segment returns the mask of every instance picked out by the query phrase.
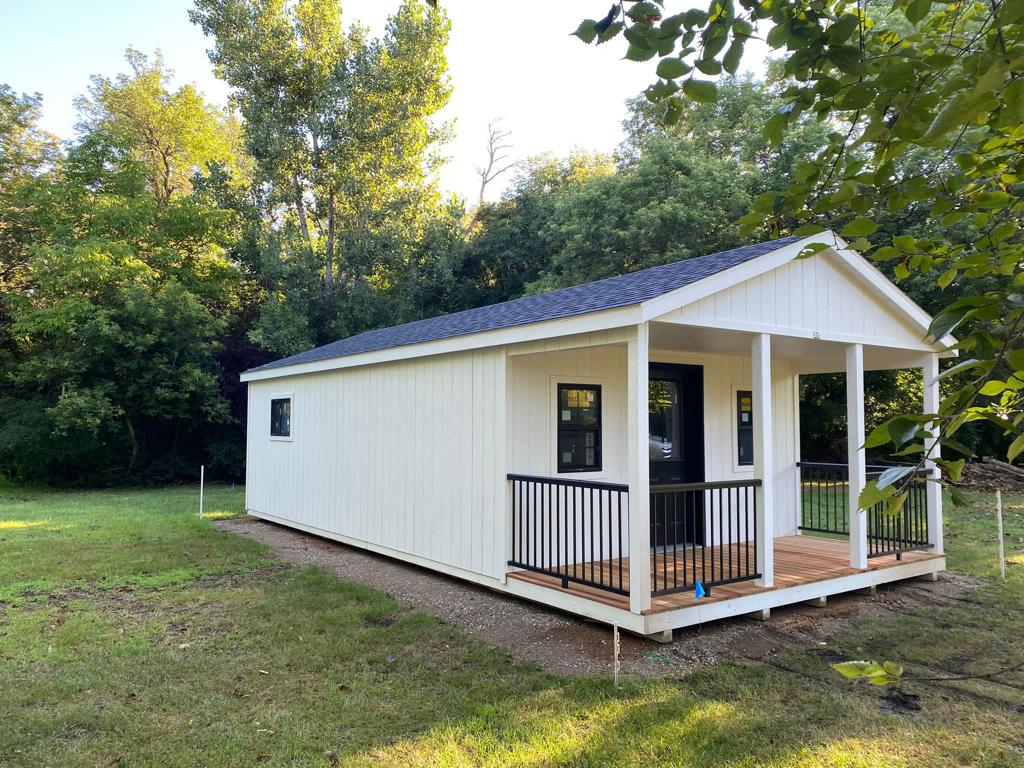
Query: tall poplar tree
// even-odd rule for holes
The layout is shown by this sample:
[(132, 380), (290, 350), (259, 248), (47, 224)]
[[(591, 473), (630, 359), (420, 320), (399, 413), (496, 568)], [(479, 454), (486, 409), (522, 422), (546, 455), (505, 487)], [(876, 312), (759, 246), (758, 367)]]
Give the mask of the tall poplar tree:
[(215, 41), (209, 55), (217, 73), (233, 87), (235, 100), (245, 120), (247, 146), (276, 217), (294, 225), (305, 249), (319, 267), (325, 296), (337, 295), (340, 282), (349, 287), (373, 270), (357, 263), (357, 243), (384, 223), (411, 216), (437, 199), (429, 180), (439, 160), (434, 148), (448, 130), (431, 120), (446, 103), (450, 93), (445, 55), (449, 24), (444, 12), (407, 0), (389, 20), (383, 37), (373, 40), (358, 24), (345, 29), (338, 0), (301, 0), (291, 4), (278, 0), (198, 0), (190, 17)]

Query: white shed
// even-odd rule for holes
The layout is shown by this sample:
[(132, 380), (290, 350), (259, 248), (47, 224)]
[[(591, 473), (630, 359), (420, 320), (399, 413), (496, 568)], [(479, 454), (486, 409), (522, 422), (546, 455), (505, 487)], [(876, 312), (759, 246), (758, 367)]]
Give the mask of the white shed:
[[(246, 500), (248, 513), (662, 639), (674, 628), (934, 573), (944, 568), (940, 486), (920, 475), (900, 517), (856, 509), (857, 492), (879, 467), (865, 465), (863, 371), (917, 367), (925, 373), (924, 413), (936, 413), (938, 358), (951, 355), (954, 339), (928, 340), (929, 316), (840, 238), (828, 233), (762, 243), (499, 304), (361, 334), (244, 372), (249, 387)], [(846, 372), (849, 456), (845, 464), (825, 464), (800, 455), (798, 376), (824, 372)], [(810, 243), (834, 243), (810, 258), (797, 258)]]

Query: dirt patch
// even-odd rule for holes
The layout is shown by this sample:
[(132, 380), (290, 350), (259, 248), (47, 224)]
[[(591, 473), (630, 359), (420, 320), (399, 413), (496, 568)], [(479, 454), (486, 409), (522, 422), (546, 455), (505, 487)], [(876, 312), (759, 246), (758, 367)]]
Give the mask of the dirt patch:
[[(536, 663), (545, 670), (562, 675), (608, 674), (611, 666), (612, 640), (610, 628), (395, 560), (256, 518), (216, 521), (216, 527), (265, 543), (286, 563), (316, 566), (341, 578), (381, 590), (407, 606), (432, 615), (509, 652), (516, 659)], [(937, 582), (909, 582), (881, 587), (876, 595), (847, 595), (830, 598), (825, 608), (798, 605), (773, 610), (769, 623), (740, 618), (721, 621), (676, 631), (673, 642), (662, 645), (624, 633), (622, 640), (622, 672), (635, 676), (672, 676), (723, 660), (764, 660), (785, 649), (819, 652), (854, 624), (921, 605), (949, 604), (969, 600), (978, 581), (960, 574), (944, 573)]]

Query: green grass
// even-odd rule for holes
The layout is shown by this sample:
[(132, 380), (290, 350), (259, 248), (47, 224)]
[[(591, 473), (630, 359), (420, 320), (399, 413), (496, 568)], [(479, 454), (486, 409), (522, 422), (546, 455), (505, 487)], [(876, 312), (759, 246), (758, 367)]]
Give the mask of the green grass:
[[(520, 663), (428, 616), (405, 610), (386, 595), (324, 574), (277, 564), (262, 547), (197, 520), (195, 489), (102, 493), (49, 493), (0, 488), (0, 748), (0, 766), (420, 765), (819, 766), (1024, 765), (1024, 675), (1015, 672), (998, 683), (982, 680), (907, 683), (922, 698), (923, 712), (910, 718), (888, 714), (879, 707), (880, 690), (844, 682), (830, 670), (828, 654), (785, 652), (763, 663), (721, 663), (672, 680), (630, 681), (618, 692), (607, 679), (562, 679)], [(830, 652), (900, 659), (918, 677), (986, 671), (1024, 657), (1024, 564), (1012, 566), (1007, 584), (994, 582), (994, 528), (980, 500), (965, 512), (950, 511), (951, 564), (986, 580), (967, 600), (917, 610), (834, 638)], [(1012, 498), (1006, 518), (1012, 554), (1024, 549), (1024, 499)], [(241, 513), (242, 490), (211, 491), (206, 508), (228, 515)]]

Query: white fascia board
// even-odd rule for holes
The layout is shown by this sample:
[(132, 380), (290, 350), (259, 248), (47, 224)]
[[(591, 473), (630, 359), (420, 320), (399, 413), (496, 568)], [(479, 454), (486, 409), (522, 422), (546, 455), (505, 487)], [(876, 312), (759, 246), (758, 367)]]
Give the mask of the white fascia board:
[(644, 302), (642, 306), (642, 321), (656, 320), (663, 315), (779, 267), (792, 260), (808, 245), (834, 235), (830, 232), (823, 232), (797, 241), (687, 285)]
[(640, 304), (633, 304), (622, 307), (522, 325), (356, 354), (262, 370), (255, 370), (242, 373), (239, 379), (243, 382), (258, 381), (290, 376), (322, 372), (448, 353), (466, 351), (574, 334), (600, 331), (637, 324), (640, 316)]

